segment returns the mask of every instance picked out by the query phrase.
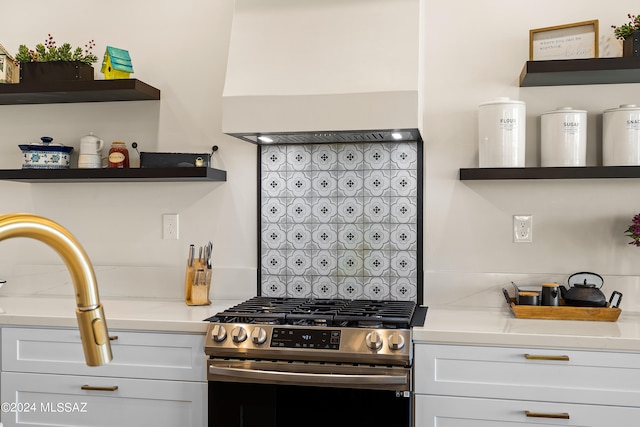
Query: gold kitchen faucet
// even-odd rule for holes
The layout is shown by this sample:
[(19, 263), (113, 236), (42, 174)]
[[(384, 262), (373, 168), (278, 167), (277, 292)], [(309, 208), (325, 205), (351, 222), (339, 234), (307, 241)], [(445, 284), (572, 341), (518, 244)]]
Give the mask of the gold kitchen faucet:
[(62, 258), (71, 276), (74, 286), (77, 306), (76, 313), (86, 364), (90, 366), (100, 366), (112, 360), (112, 356), (105, 316), (99, 298), (95, 273), (87, 254), (71, 233), (65, 228), (53, 221), (43, 217), (30, 214), (15, 213), (0, 216), (0, 241), (15, 237), (26, 237), (38, 240), (46, 244), (56, 251)]

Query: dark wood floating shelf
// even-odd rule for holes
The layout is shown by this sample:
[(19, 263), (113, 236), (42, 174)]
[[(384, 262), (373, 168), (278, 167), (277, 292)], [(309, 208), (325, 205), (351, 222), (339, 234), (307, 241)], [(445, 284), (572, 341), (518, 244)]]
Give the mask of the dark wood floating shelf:
[(140, 168), (118, 169), (59, 169), (55, 170), (35, 169), (0, 170), (0, 180), (5, 180), (38, 183), (100, 182), (169, 182), (226, 181), (226, 171), (210, 168), (196, 167), (176, 168)]
[(520, 87), (545, 86), (574, 85), (640, 83), (640, 57), (617, 57), (615, 58), (600, 58), (565, 60), (531, 61), (527, 61), (520, 75)]
[(536, 167), (514, 168), (480, 168), (460, 169), (460, 180), (512, 180), (535, 179), (598, 179), (621, 178), (640, 178), (640, 166), (609, 166), (605, 167)]
[(0, 105), (41, 104), (95, 102), (131, 101), (150, 100), (160, 100), (160, 94), (159, 90), (137, 79), (119, 79), (117, 80), (65, 81), (34, 83), (0, 84)]

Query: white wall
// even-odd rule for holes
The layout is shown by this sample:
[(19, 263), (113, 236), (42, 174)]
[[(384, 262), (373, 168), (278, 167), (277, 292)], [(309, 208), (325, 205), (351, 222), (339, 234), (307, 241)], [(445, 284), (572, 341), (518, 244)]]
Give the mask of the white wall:
[[(601, 56), (617, 56), (618, 43), (612, 36), (611, 25), (624, 24), (628, 12), (634, 13), (635, 4), (629, 0), (613, 0), (606, 3), (576, 0), (555, 1), (465, 0), (454, 2), (426, 0), (423, 20), (425, 29), (424, 58), (424, 121), (423, 136), (425, 140), (425, 238), (426, 302), (431, 304), (450, 303), (472, 303), (503, 304), (504, 300), (497, 290), (512, 280), (523, 284), (557, 280), (565, 284), (568, 275), (581, 270), (620, 277), (605, 278), (605, 294), (621, 286), (627, 293), (622, 309), (639, 304), (631, 296), (638, 288), (636, 276), (640, 273), (640, 250), (628, 245), (624, 232), (633, 215), (640, 212), (640, 181), (634, 180), (458, 181), (458, 169), (478, 166), (477, 105), (504, 95), (527, 103), (527, 166), (539, 166), (539, 115), (562, 105), (588, 110), (588, 165), (601, 165), (601, 133), (602, 111), (626, 103), (640, 104), (640, 86), (633, 84), (518, 88), (518, 77), (528, 57), (529, 29), (599, 19)], [(512, 244), (512, 218), (514, 214), (533, 214), (533, 244)]]
[[(33, 45), (51, 33), (61, 42), (81, 43), (93, 37), (100, 58), (106, 44), (128, 49), (133, 56), (136, 77), (163, 90), (161, 102), (149, 102), (40, 106), (0, 106), (0, 168), (20, 167), (21, 159), (17, 144), (33, 141), (47, 133), (63, 143), (77, 145), (81, 136), (91, 131), (107, 140), (137, 141), (143, 150), (204, 152), (214, 144), (221, 146), (213, 164), (228, 171), (227, 183), (109, 184), (28, 184), (0, 182), (0, 212), (27, 211), (49, 216), (73, 230), (98, 268), (101, 292), (135, 294), (152, 280), (155, 295), (181, 297), (182, 268), (188, 244), (213, 240), (216, 247), (214, 263), (220, 270), (218, 289), (233, 292), (250, 281), (250, 291), (255, 290), (256, 246), (256, 147), (220, 134), (220, 109), (233, 2), (196, 0), (151, 2), (114, 0), (108, 3), (68, 0), (55, 2), (36, 0), (3, 4), (2, 44), (13, 51), (22, 43)], [(564, 281), (570, 273), (586, 270), (606, 275), (605, 288), (607, 295), (619, 285), (625, 293), (624, 309), (634, 308), (640, 273), (639, 249), (629, 246), (623, 232), (632, 216), (639, 211), (640, 180), (507, 181), (459, 182), (459, 167), (477, 167), (477, 105), (502, 95), (526, 101), (528, 113), (527, 166), (539, 165), (539, 114), (562, 105), (589, 110), (588, 165), (600, 164), (602, 110), (624, 103), (640, 103), (640, 85), (605, 85), (538, 88), (518, 88), (518, 76), (528, 56), (529, 29), (599, 18), (603, 56), (617, 55), (609, 26), (623, 23), (635, 4), (629, 0), (593, 1), (462, 0), (455, 2), (423, 0), (422, 93), (425, 149), (425, 303), (430, 305), (450, 303), (498, 305), (503, 301), (498, 289), (512, 280), (534, 283), (550, 280)], [(59, 264), (58, 257), (38, 242), (15, 241), (0, 243), (0, 276), (25, 284), (29, 264)], [(534, 215), (534, 243), (512, 244), (511, 227), (513, 214)], [(179, 212), (182, 238), (177, 242), (160, 240), (161, 213)], [(120, 282), (121, 277), (145, 278), (126, 286)], [(10, 282), (1, 292), (16, 290)]]
[(418, 109), (420, 0), (236, 0), (231, 34), (224, 94), (223, 131), (228, 133), (321, 131), (416, 128), (420, 122)]
[[(143, 295), (180, 298), (183, 294), (184, 265), (189, 244), (203, 245), (209, 240), (214, 241), (214, 297), (221, 291), (254, 295), (256, 287), (256, 147), (221, 133), (221, 100), (233, 4), (232, 0), (214, 1), (196, 0), (151, 2), (115, 0), (108, 2), (69, 0), (56, 2), (37, 0), (2, 4), (4, 25), (0, 42), (14, 54), (21, 43), (33, 47), (51, 33), (59, 45), (66, 41), (75, 46), (94, 38), (99, 61), (94, 65), (97, 79), (104, 78), (99, 71), (106, 45), (128, 49), (132, 57), (135, 77), (161, 90), (161, 101), (14, 106), (0, 106), (0, 168), (20, 168), (23, 159), (17, 145), (37, 141), (42, 134), (52, 136), (58, 142), (78, 148), (80, 137), (91, 131), (109, 143), (115, 140), (138, 142), (140, 151), (191, 152), (209, 152), (214, 144), (220, 146), (213, 159), (213, 166), (228, 171), (228, 181), (223, 183), (159, 183), (33, 184), (0, 182), (0, 212), (30, 212), (50, 217), (70, 229), (83, 245), (96, 267), (101, 295)], [(47, 268), (33, 268), (32, 264), (60, 264), (59, 257), (40, 242), (14, 239), (0, 244), (0, 277), (10, 280), (1, 293), (39, 291), (45, 293), (58, 293), (55, 283), (62, 282), (60, 291), (73, 295), (67, 274), (46, 275)], [(180, 241), (161, 240), (161, 217), (162, 213), (179, 213)]]

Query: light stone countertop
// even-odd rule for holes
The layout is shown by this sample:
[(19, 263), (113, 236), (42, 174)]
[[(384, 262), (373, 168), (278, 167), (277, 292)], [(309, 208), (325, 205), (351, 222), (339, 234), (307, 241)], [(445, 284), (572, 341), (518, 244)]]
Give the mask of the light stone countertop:
[(504, 308), (434, 307), (429, 306), (424, 327), (413, 328), (413, 342), (437, 343), (444, 344), (513, 346), (520, 347), (544, 347), (614, 351), (627, 351), (640, 352), (640, 313), (623, 311), (616, 322), (525, 319), (515, 318), (505, 303)]
[[(413, 329), (414, 342), (468, 345), (487, 345), (529, 347), (550, 347), (557, 348), (640, 352), (640, 313), (623, 311), (617, 322), (516, 319), (505, 304), (504, 308), (477, 308), (446, 306), (432, 306), (428, 308), (425, 325)], [(137, 330), (162, 332), (205, 333), (208, 323), (203, 320), (243, 301), (241, 300), (218, 300), (207, 306), (188, 306), (181, 300), (118, 298), (101, 298), (109, 328), (116, 330)], [(33, 296), (24, 297), (6, 296), (0, 298), (0, 326), (77, 327), (75, 298), (71, 297), (55, 297)]]
[[(208, 323), (203, 320), (242, 301), (239, 300), (228, 300), (212, 301), (212, 305), (202, 306), (188, 306), (183, 300), (121, 299), (101, 298), (108, 328), (120, 330), (141, 330), (163, 332), (205, 333)], [(77, 327), (77, 322), (75, 312), (76, 306), (74, 297), (54, 297), (31, 296), (27, 297), (0, 297), (0, 326), (20, 326)]]

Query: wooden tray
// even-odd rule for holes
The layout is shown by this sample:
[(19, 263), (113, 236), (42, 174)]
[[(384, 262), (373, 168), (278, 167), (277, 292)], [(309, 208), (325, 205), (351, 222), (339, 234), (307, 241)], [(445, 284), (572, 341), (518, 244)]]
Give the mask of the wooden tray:
[(522, 305), (517, 305), (514, 298), (511, 298), (510, 309), (516, 318), (540, 319), (557, 320), (570, 320), (599, 321), (616, 322), (622, 311), (620, 308), (610, 308), (608, 302), (606, 307), (586, 307), (566, 306), (562, 299), (559, 306), (544, 306)]

